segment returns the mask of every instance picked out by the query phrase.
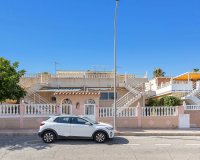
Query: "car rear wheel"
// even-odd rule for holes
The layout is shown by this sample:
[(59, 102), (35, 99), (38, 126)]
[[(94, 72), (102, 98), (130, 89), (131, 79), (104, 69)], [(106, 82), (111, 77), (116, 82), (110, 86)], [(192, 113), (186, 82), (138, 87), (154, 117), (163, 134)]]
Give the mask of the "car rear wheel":
[(98, 132), (94, 135), (94, 140), (98, 143), (102, 143), (106, 141), (107, 137), (105, 133), (100, 131)]
[(45, 131), (42, 136), (43, 141), (46, 143), (51, 143), (55, 141), (56, 140), (56, 136), (55, 133), (54, 133), (51, 131)]

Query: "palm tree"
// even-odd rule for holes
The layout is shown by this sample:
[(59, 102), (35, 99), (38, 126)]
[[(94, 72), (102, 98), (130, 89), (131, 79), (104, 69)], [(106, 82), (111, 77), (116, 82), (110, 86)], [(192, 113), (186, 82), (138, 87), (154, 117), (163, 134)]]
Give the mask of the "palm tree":
[(199, 72), (199, 68), (195, 68), (194, 67), (193, 72)]
[(154, 79), (156, 77), (164, 77), (165, 76), (165, 72), (160, 68), (156, 68), (155, 70), (154, 68), (153, 75)]

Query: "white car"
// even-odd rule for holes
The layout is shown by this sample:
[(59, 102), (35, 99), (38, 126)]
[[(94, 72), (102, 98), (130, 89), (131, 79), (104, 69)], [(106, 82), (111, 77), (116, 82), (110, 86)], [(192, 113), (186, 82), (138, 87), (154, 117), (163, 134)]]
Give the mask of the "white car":
[(96, 142), (101, 143), (105, 142), (107, 138), (113, 138), (114, 136), (114, 131), (112, 126), (108, 124), (104, 123), (97, 123), (84, 116), (78, 116), (58, 115), (60, 116), (55, 116), (50, 118), (46, 121), (43, 121), (40, 126), (40, 128), (38, 134), (42, 138), (45, 143), (51, 143), (58, 139), (62, 137), (74, 137), (93, 138)]

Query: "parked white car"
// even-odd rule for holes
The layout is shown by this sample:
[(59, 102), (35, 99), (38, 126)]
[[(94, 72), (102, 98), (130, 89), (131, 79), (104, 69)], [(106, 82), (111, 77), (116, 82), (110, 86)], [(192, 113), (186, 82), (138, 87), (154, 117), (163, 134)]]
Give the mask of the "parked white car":
[(38, 134), (43, 140), (46, 143), (51, 143), (55, 141), (57, 139), (64, 137), (76, 137), (91, 138), (95, 140), (96, 142), (101, 143), (105, 142), (107, 138), (113, 138), (114, 136), (114, 131), (112, 126), (108, 124), (104, 123), (97, 123), (84, 116), (78, 116), (58, 115), (60, 116), (55, 116), (50, 118), (46, 121), (43, 121), (40, 126), (40, 128)]

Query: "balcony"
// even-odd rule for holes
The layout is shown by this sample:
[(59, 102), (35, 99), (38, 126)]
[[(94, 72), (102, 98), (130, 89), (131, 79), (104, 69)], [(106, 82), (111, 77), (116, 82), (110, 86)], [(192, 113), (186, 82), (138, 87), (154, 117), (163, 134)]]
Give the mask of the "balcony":
[(171, 81), (160, 85), (159, 87), (158, 85), (158, 89), (154, 92), (156, 92), (156, 95), (161, 95), (170, 93), (175, 92), (189, 92), (193, 90), (193, 82), (191, 81), (187, 82), (189, 81)]

